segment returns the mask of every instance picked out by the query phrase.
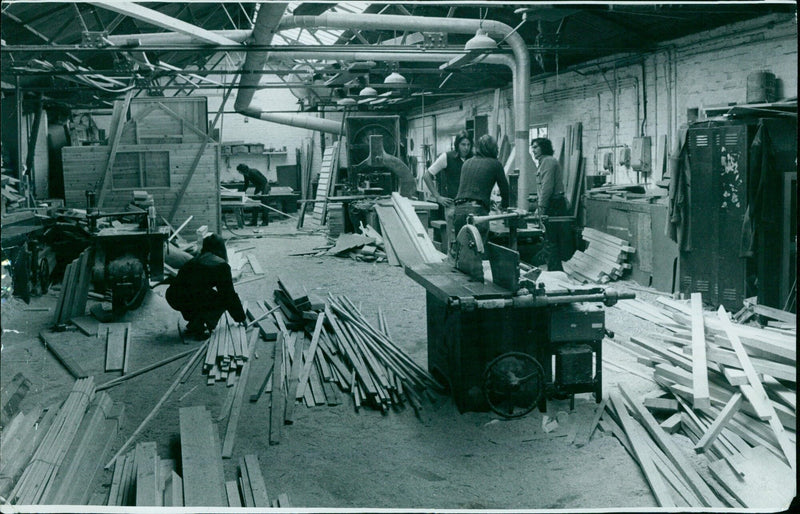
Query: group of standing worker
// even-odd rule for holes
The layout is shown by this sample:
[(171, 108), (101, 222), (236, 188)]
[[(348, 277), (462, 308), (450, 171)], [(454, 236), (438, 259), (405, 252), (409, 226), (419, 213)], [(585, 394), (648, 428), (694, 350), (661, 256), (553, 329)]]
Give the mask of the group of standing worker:
[[(498, 159), (498, 147), (495, 139), (487, 134), (479, 138), (473, 155), (471, 142), (466, 131), (461, 131), (455, 137), (453, 150), (442, 154), (432, 163), (423, 176), (423, 181), (433, 196), (434, 201), (444, 207), (448, 231), (448, 240), (452, 242), (466, 222), (469, 215), (482, 216), (489, 214), (492, 189), (497, 185), (501, 199), (500, 209), (506, 209), (509, 205), (509, 185), (502, 165)], [(531, 149), (537, 162), (537, 211), (539, 215), (550, 217), (566, 215), (568, 210), (560, 164), (555, 157), (551, 141), (546, 138), (536, 138), (531, 141)], [(559, 236), (556, 230), (551, 230), (545, 242), (546, 259), (549, 270), (562, 270), (558, 253)], [(476, 226), (485, 241), (488, 234), (488, 224), (483, 223)], [(434, 178), (438, 178), (438, 187)]]

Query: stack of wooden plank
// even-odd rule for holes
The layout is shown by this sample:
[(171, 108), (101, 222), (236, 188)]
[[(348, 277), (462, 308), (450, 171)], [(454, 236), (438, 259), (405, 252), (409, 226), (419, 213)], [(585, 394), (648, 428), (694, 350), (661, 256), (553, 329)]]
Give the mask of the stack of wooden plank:
[(114, 403), (105, 392), (96, 394), (92, 377), (77, 380), (71, 392), (61, 406), (45, 409), (37, 407), (27, 414), (19, 413), (2, 435), (2, 446), (3, 458), (0, 468), (0, 492), (10, 503), (18, 505), (45, 504), (79, 504), (87, 502), (90, 492), (89, 488), (100, 467), (99, 463), (108, 450), (119, 429), (122, 406)]
[(783, 331), (789, 334), (796, 331), (796, 314), (784, 310), (778, 309), (763, 305), (759, 305), (756, 298), (746, 298), (742, 309), (732, 316), (734, 320), (740, 323), (744, 323), (750, 319), (756, 317), (762, 325)]
[(54, 312), (53, 325), (57, 326), (66, 324), (71, 318), (84, 315), (85, 313), (90, 281), (91, 269), (93, 262), (91, 249), (85, 249), (75, 261), (67, 265), (61, 288), (61, 293)]
[(694, 294), (691, 303), (664, 298), (658, 298), (659, 306), (640, 301), (623, 300), (618, 304), (620, 308), (667, 329), (669, 334), (631, 337), (623, 346), (639, 356), (637, 361), (652, 367), (654, 380), (666, 391), (673, 406), (666, 419), (660, 423), (661, 428), (671, 433), (679, 431), (693, 442), (695, 451), (706, 456), (706, 471), (702, 478), (728, 506), (754, 508), (785, 508), (793, 496), (796, 464), (796, 337), (774, 329), (732, 323), (728, 314), (721, 308), (717, 313), (703, 312), (701, 295)]
[(244, 364), (249, 358), (247, 339), (244, 327), (234, 322), (226, 311), (220, 319), (210, 338), (202, 371), (208, 375), (207, 384), (212, 385), (217, 381), (225, 381), (229, 387), (236, 383), (237, 377)]
[(390, 201), (378, 201), (374, 207), (380, 221), (381, 231), (388, 260), (390, 264), (397, 264), (405, 267), (426, 263), (442, 262), (446, 255), (436, 249), (427, 230), (422, 224), (414, 209), (412, 202), (397, 193), (393, 193)]
[(573, 278), (582, 282), (587, 281), (601, 283), (605, 283), (621, 278), (626, 269), (631, 269), (631, 264), (627, 263), (628, 255), (635, 252), (635, 248), (629, 246), (627, 241), (594, 229), (587, 227), (582, 230), (582, 238), (588, 245), (585, 251), (576, 251), (570, 259), (562, 263), (565, 272)]
[(228, 506), (233, 507), (260, 508), (268, 508), (272, 506), (266, 488), (257, 455), (251, 454), (241, 458), (239, 462), (239, 472), (236, 480), (226, 482), (226, 489)]
[(163, 459), (158, 457), (156, 442), (141, 442), (136, 445), (134, 450), (122, 455), (116, 460), (107, 502), (110, 506), (131, 506), (162, 507), (183, 506), (183, 481), (176, 471), (176, 462), (172, 459)]

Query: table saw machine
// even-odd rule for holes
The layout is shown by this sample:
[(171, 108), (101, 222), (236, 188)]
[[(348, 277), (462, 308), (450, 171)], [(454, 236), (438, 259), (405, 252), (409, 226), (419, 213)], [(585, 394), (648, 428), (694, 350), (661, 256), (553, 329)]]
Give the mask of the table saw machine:
[[(633, 298), (633, 294), (621, 294), (610, 288), (595, 286), (566, 287), (550, 273), (522, 264), (516, 251), (490, 243), (484, 244), (475, 225), (498, 219), (521, 219), (529, 215), (522, 210), (508, 213), (471, 218), (458, 234), (452, 255), (444, 262), (407, 267), (405, 273), (425, 288), (428, 338), (428, 370), (438, 379), (447, 385), (460, 412), (492, 410), (505, 417), (521, 417), (537, 406), (544, 412), (548, 398), (591, 392), (599, 403), (602, 397), (602, 341), (605, 335), (605, 315), (603, 307), (613, 305), (618, 299)], [(492, 281), (484, 280), (486, 260), (491, 269)]]

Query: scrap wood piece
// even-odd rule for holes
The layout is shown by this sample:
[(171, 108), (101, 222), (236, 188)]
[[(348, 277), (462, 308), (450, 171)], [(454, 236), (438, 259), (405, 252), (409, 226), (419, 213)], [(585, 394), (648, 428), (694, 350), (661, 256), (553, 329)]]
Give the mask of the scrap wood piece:
[(699, 475), (693, 466), (675, 445), (661, 428), (651, 413), (632, 397), (630, 393), (622, 386), (618, 385), (620, 392), (632, 406), (636, 415), (650, 434), (656, 441), (661, 449), (682, 473), (692, 489), (699, 497), (705, 507), (723, 507), (722, 503)]
[(83, 316), (78, 316), (74, 317), (69, 321), (73, 324), (83, 333), (87, 336), (91, 337), (95, 337), (98, 335), (98, 331), (100, 324), (94, 317), (85, 315)]
[(155, 442), (142, 442), (137, 444), (134, 451), (134, 455), (136, 470), (136, 506), (161, 506), (162, 497), (158, 485), (159, 471), (157, 450)]
[(706, 342), (705, 337), (702, 298), (701, 293), (692, 293), (691, 298), (692, 318), (692, 366), (693, 388), (694, 393), (693, 400), (693, 405), (695, 409), (707, 411), (710, 406), (710, 398), (706, 357)]
[(596, 427), (606, 408), (608, 401), (605, 397), (600, 404), (595, 409), (594, 416), (590, 422), (581, 426), (572, 443), (577, 447), (582, 447), (588, 443)]
[(317, 317), (317, 319), (313, 333), (308, 353), (309, 357), (305, 363), (299, 376), (297, 389), (295, 399), (299, 400), (304, 396), (307, 383), (315, 355), (316, 355), (322, 330), (324, 324), (325, 314), (324, 312), (320, 312)]
[(267, 508), (270, 504), (263, 475), (261, 471), (260, 464), (257, 455), (253, 454), (244, 455), (243, 462), (245, 467), (253, 498), (253, 507), (260, 508)]
[(3, 389), (3, 403), (1, 412), (4, 419), (13, 417), (19, 411), (19, 405), (30, 389), (31, 383), (21, 372), (17, 372), (14, 376), (9, 384)]
[(649, 454), (649, 449), (647, 449), (639, 435), (636, 431), (636, 426), (634, 421), (630, 416), (624, 403), (615, 393), (611, 393), (609, 399), (615, 410), (618, 418), (627, 437), (633, 453), (641, 468), (660, 507), (673, 508), (677, 506), (668, 489), (664, 480), (656, 468)]
[(727, 423), (738, 410), (741, 405), (743, 396), (741, 392), (736, 392), (731, 398), (724, 408), (694, 447), (695, 451), (700, 452), (706, 451), (720, 433)]
[(227, 497), (225, 489), (222, 461), (220, 454), (218, 436), (210, 415), (205, 406), (181, 407), (179, 413), (181, 448), (181, 456), (183, 475), (184, 501), (185, 506), (227, 506)]
[(130, 338), (131, 323), (105, 323), (100, 326), (98, 330), (100, 337), (105, 337), (106, 348), (105, 371), (122, 371), (126, 360), (129, 349), (127, 344)]
[(278, 335), (274, 351), (273, 360), (276, 371), (273, 375), (273, 388), (271, 396), (269, 432), (269, 445), (275, 445), (279, 444), (282, 436), (282, 427), (284, 423), (284, 410), (285, 406), (284, 387), (284, 334), (289, 332), (282, 330)]
[(736, 354), (739, 358), (742, 368), (748, 376), (751, 385), (755, 391), (754, 399), (757, 401), (763, 401), (763, 406), (769, 415), (769, 424), (773, 431), (783, 453), (793, 472), (796, 472), (796, 450), (784, 430), (783, 426), (779, 420), (772, 402), (768, 397), (737, 334), (732, 330), (730, 318), (724, 307), (720, 306), (718, 313), (718, 317), (727, 334)]
[(783, 511), (787, 510), (796, 493), (796, 485), (795, 474), (786, 464), (763, 447), (756, 446), (743, 454), (742, 465), (745, 471), (744, 476), (736, 476), (723, 459), (710, 463), (709, 468), (710, 472), (721, 484), (724, 488), (747, 508), (770, 509), (777, 511)]
[(382, 232), (387, 249), (387, 258), (389, 254), (388, 247), (391, 247), (400, 264), (404, 267), (422, 265), (425, 261), (406, 230), (397, 212), (393, 206), (376, 204), (374, 208), (377, 213), (381, 223)]
[(252, 269), (255, 274), (260, 275), (264, 273), (262, 268), (255, 255), (249, 252), (247, 255), (248, 262), (250, 263)]
[(343, 233), (337, 237), (335, 245), (325, 253), (329, 255), (340, 255), (351, 250), (375, 243), (375, 238), (365, 236), (360, 234), (350, 233)]
[(242, 503), (239, 489), (237, 481), (231, 480), (225, 482), (225, 486), (227, 498), (227, 505), (230, 507), (242, 507)]
[[(232, 454), (237, 428), (245, 390), (247, 387), (247, 380), (250, 369), (250, 362), (249, 360), (243, 364), (240, 378), (236, 385), (236, 390), (226, 430), (221, 453), (222, 458), (230, 458)], [(251, 348), (255, 345), (256, 339), (251, 337), (249, 344)], [(257, 333), (253, 332), (254, 336)]]
[(80, 366), (80, 365), (71, 358), (60, 343), (55, 341), (55, 334), (53, 333), (46, 334), (44, 331), (39, 333), (40, 338), (46, 347), (67, 370), (74, 378), (79, 379), (85, 378), (89, 376)]

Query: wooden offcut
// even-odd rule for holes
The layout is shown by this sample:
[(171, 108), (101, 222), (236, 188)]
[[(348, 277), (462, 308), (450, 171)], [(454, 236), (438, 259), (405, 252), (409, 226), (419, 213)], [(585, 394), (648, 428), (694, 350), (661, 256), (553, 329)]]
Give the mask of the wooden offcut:
[(710, 404), (706, 358), (706, 345), (703, 319), (702, 296), (699, 292), (691, 294), (692, 320), (692, 371), (694, 395), (693, 400), (693, 405), (695, 409), (708, 411)]
[(185, 506), (228, 506), (221, 458), (218, 444), (218, 436), (214, 433), (216, 428), (211, 419), (210, 414), (204, 406), (182, 407), (179, 412), (181, 447), (181, 456), (183, 475), (184, 500)]

